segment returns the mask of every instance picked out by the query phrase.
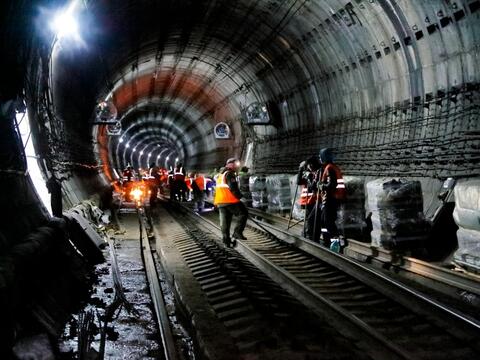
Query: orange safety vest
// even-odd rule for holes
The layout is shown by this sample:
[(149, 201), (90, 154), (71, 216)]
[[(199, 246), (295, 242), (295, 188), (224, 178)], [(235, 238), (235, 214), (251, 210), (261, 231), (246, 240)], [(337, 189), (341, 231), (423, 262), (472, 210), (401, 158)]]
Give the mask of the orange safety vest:
[(315, 192), (308, 192), (308, 189), (306, 185), (304, 185), (302, 189), (302, 190), (299, 201), (298, 200), (299, 205), (303, 206), (308, 205), (313, 205), (316, 203), (317, 197), (317, 193)]
[(342, 174), (340, 170), (335, 164), (329, 163), (324, 169), (321, 178), (322, 183), (325, 183), (327, 181), (328, 173), (331, 168), (334, 170), (337, 179), (337, 183), (335, 191), (333, 195), (338, 200), (342, 200), (346, 198), (346, 189), (344, 180)]
[(192, 182), (193, 182), (192, 178), (189, 178), (185, 179), (185, 181), (186, 185), (189, 190), (192, 190)]
[(194, 180), (200, 190), (206, 190), (206, 182), (204, 177), (203, 176), (199, 176), (194, 179), (196, 180)]
[(234, 196), (226, 182), (226, 171), (222, 176), (218, 176), (217, 180), (215, 196), (214, 201), (214, 205), (223, 204), (235, 204), (241, 202), (238, 198)]

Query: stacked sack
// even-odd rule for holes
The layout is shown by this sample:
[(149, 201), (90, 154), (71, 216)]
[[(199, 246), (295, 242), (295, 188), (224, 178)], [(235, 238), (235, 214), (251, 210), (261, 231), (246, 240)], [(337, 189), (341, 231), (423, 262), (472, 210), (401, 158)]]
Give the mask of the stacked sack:
[(365, 238), (366, 227), (365, 218), (365, 195), (364, 180), (360, 178), (348, 176), (344, 176), (346, 191), (346, 197), (339, 206), (337, 213), (337, 219), (336, 224), (339, 232), (347, 238), (350, 238), (363, 241), (370, 241), (369, 237)]
[(242, 200), (246, 206), (252, 207), (252, 196), (250, 192), (249, 185), (250, 175), (248, 174), (241, 174), (238, 176), (239, 186), (240, 191), (243, 195)]
[(457, 232), (458, 248), (454, 255), (454, 261), (458, 264), (474, 272), (480, 273), (480, 178), (475, 179), (461, 180), (456, 185), (454, 189), (455, 199), (455, 208), (453, 214), (454, 219), (459, 228)]
[(268, 212), (278, 212), (289, 211), (291, 208), (290, 181), (290, 176), (286, 174), (279, 174), (267, 176), (266, 180), (266, 184), (268, 204)]
[(252, 202), (252, 207), (257, 208), (263, 210), (267, 209), (268, 203), (266, 187), (266, 176), (250, 176), (249, 181), (249, 189), (251, 194)]
[(373, 215), (371, 217), (373, 229), (371, 236), (373, 246), (380, 247), (390, 250), (408, 250), (422, 247), (427, 237), (427, 223), (424, 218), (423, 211), (423, 200), (420, 182), (403, 179), (377, 179), (367, 183), (368, 206)]

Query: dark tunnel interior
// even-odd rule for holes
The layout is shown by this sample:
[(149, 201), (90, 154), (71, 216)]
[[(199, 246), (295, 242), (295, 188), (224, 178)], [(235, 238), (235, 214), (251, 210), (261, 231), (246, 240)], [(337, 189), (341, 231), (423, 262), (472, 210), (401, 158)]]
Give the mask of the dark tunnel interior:
[[(426, 213), (434, 211), (438, 192), (446, 178), (466, 178), (480, 175), (480, 38), (480, 1), (468, 0), (238, 0), (234, 1), (182, 0), (17, 0), (1, 2), (0, 163), (1, 204), (7, 209), (1, 217), (0, 254), (4, 254), (26, 236), (49, 221), (50, 216), (37, 195), (27, 171), (27, 159), (15, 115), (26, 109), (37, 161), (45, 180), (54, 174), (62, 180), (62, 196), (65, 210), (91, 197), (102, 197), (125, 166), (146, 167), (152, 162), (168, 167), (179, 161), (188, 169), (207, 172), (224, 164), (228, 157), (237, 157), (256, 174), (296, 173), (300, 162), (325, 147), (333, 148), (345, 175), (365, 178), (400, 177), (421, 180)], [(68, 11), (79, 25), (75, 35), (52, 32), (51, 21), (59, 10)], [(121, 125), (121, 134), (111, 135), (106, 125), (98, 125), (98, 110), (103, 101)], [(217, 138), (215, 128), (218, 123), (228, 124), (230, 137)], [(249, 120), (249, 114), (258, 111), (268, 117), (264, 123)]]

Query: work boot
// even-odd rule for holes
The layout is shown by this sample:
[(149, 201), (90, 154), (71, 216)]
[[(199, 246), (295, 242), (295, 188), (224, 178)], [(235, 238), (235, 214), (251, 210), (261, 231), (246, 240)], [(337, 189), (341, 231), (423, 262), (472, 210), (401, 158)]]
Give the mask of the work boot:
[(232, 243), (231, 239), (228, 237), (224, 237), (223, 240), (224, 245), (227, 247), (231, 247)]
[(234, 248), (237, 246), (237, 241), (234, 237), (231, 242), (231, 247)]
[(239, 233), (234, 233), (232, 237), (236, 239), (243, 240), (247, 240), (247, 239), (243, 234)]

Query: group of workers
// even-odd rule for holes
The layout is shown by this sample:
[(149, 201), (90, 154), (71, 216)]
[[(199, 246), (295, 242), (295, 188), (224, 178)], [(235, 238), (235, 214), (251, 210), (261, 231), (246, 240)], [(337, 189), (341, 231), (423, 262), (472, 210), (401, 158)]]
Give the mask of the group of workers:
[[(325, 148), (320, 151), (319, 155), (315, 155), (300, 163), (297, 178), (297, 186), (303, 186), (299, 202), (305, 213), (303, 236), (315, 242), (322, 243), (325, 247), (330, 247), (331, 239), (338, 236), (336, 223), (338, 205), (345, 197), (346, 191), (341, 169), (334, 163), (332, 149)], [(238, 175), (240, 163), (237, 158), (230, 158), (214, 179), (215, 187), (214, 205), (218, 208), (223, 241), (227, 247), (235, 247), (237, 239), (246, 240), (243, 232), (247, 223), (248, 211), (243, 202), (238, 182)], [(170, 199), (180, 201), (193, 200), (194, 210), (200, 212), (204, 209), (205, 199), (209, 188), (207, 183), (213, 181), (200, 174), (193, 172), (186, 176), (182, 164), (178, 164), (175, 168), (169, 171), (158, 168), (155, 164), (151, 164), (148, 178), (152, 179), (150, 187), (150, 204), (156, 203), (157, 191), (167, 184), (170, 188)], [(134, 173), (130, 166), (123, 172), (124, 180), (127, 182), (134, 178)], [(232, 235), (229, 233), (234, 214), (238, 219)]]
[(302, 192), (300, 198), (300, 205), (305, 209), (304, 236), (309, 239), (315, 242), (320, 242), (320, 237), (324, 246), (330, 247), (332, 238), (339, 235), (336, 225), (337, 213), (339, 203), (346, 198), (346, 190), (344, 180), (341, 171), (338, 166), (334, 163), (332, 150), (328, 148), (324, 148), (320, 152), (319, 156), (315, 155), (300, 163), (297, 179), (297, 185), (303, 185)]
[(137, 174), (129, 164), (123, 172), (123, 177), (122, 184), (125, 197), (125, 201), (129, 202), (131, 189), (139, 186), (139, 182), (148, 189), (150, 196), (150, 204), (153, 205), (158, 201), (158, 191), (163, 195), (165, 187), (170, 188), (170, 199), (177, 201), (194, 201), (195, 211), (200, 211), (204, 210), (205, 198), (208, 194), (212, 186), (212, 180), (196, 172), (192, 172), (187, 176), (181, 163), (179, 163), (176, 167), (169, 170), (158, 167), (155, 163), (151, 163), (148, 171), (139, 170)]
[[(346, 188), (341, 170), (334, 162), (334, 158), (331, 149), (325, 148), (320, 151), (319, 155), (315, 155), (300, 163), (297, 179), (297, 186), (303, 186), (299, 202), (305, 210), (304, 228), (303, 236), (319, 244), (321, 239), (323, 245), (330, 248), (332, 238), (339, 236), (336, 224), (338, 205), (346, 197)], [(237, 239), (245, 239), (243, 233), (248, 217), (248, 211), (241, 200), (242, 196), (238, 186), (237, 175), (240, 163), (237, 159), (231, 158), (227, 162), (221, 173), (217, 177), (214, 205), (218, 207), (223, 240), (226, 246), (235, 246)], [(237, 224), (233, 232), (232, 239), (230, 235), (230, 229), (233, 215), (238, 216)]]

